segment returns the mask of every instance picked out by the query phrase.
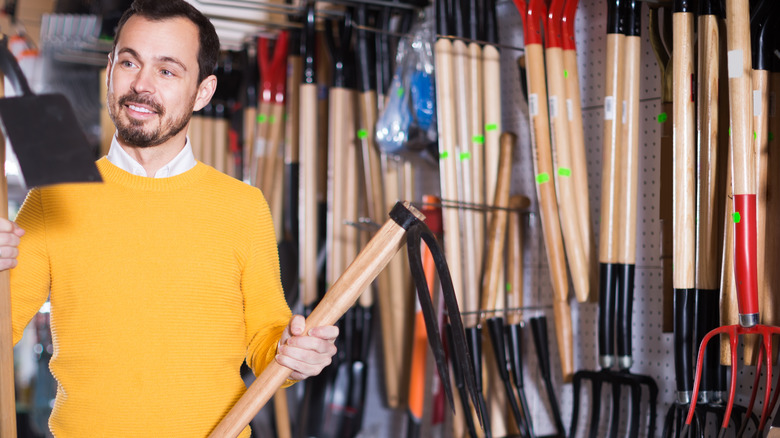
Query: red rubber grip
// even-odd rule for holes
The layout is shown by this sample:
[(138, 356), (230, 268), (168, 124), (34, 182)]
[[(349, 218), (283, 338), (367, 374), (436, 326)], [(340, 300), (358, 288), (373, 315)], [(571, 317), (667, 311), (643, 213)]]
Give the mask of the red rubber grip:
[(562, 38), (562, 23), (564, 8), (564, 0), (552, 0), (547, 15), (547, 24), (546, 28), (547, 32), (545, 37), (546, 48), (561, 48), (563, 45)]
[(757, 244), (756, 209), (756, 194), (751, 194), (733, 195), (734, 211), (733, 220), (735, 229), (734, 246), (736, 285), (739, 313), (742, 315), (755, 314), (759, 313), (757, 277)]

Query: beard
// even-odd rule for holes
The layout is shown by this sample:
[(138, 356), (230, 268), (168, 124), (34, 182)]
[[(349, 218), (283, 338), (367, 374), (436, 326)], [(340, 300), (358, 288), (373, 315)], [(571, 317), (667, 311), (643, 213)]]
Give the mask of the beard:
[[(129, 146), (143, 148), (160, 145), (181, 132), (188, 124), (191, 118), (196, 97), (195, 93), (191, 98), (188, 106), (189, 110), (180, 115), (168, 116), (165, 108), (149, 96), (141, 95), (132, 91), (118, 98), (112, 93), (107, 97), (109, 115), (117, 130), (118, 138)], [(152, 121), (141, 121), (130, 118), (125, 120), (119, 116), (120, 108), (133, 103), (145, 105), (157, 114), (160, 122), (156, 127), (144, 127)]]

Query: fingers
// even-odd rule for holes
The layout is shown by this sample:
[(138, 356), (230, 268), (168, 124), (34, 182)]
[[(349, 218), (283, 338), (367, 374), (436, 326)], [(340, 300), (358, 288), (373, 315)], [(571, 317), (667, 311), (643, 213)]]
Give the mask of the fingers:
[(0, 218), (0, 270), (6, 270), (15, 267), (17, 263), (16, 257), (19, 255), (18, 246), (20, 242), (20, 237), (24, 234), (24, 230), (13, 222), (6, 219)]
[(324, 326), (312, 328), (305, 335), (305, 318), (300, 315), (294, 315), (284, 332), (278, 347), (277, 362), (282, 365), (293, 370), (291, 377), (296, 380), (301, 380), (319, 374), (323, 368), (329, 365), (337, 351), (334, 343), (340, 331), (337, 326)]

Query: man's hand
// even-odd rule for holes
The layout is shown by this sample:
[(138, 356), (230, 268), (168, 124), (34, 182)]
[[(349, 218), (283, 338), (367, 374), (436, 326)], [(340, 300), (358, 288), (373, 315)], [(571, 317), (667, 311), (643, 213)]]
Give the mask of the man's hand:
[(281, 337), (276, 361), (280, 364), (293, 370), (290, 378), (294, 380), (302, 380), (319, 374), (323, 368), (330, 364), (337, 351), (334, 343), (340, 331), (337, 326), (324, 326), (312, 328), (308, 333), (304, 335), (305, 325), (305, 318), (301, 315), (294, 315)]
[(24, 230), (14, 223), (6, 219), (0, 218), (0, 271), (11, 269), (17, 265), (18, 246), (20, 242), (20, 237), (24, 234)]

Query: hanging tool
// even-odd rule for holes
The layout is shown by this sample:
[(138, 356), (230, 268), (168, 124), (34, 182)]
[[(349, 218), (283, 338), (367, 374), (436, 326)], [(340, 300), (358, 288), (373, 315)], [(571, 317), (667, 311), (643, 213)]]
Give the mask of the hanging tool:
[(690, 402), (693, 374), (692, 362), (694, 355), (693, 332), (694, 328), (695, 246), (696, 233), (695, 228), (695, 128), (694, 52), (694, 13), (692, 1), (675, 0), (673, 7), (673, 47), (672, 52), (674, 100), (673, 104), (674, 168), (673, 183), (674, 187), (673, 230), (675, 234), (674, 245), (674, 355), (676, 386), (676, 399), (667, 413), (667, 420), (684, 411)]
[(683, 434), (691, 427), (701, 381), (701, 371), (703, 355), (709, 340), (716, 335), (727, 334), (730, 340), (732, 372), (726, 411), (721, 428), (722, 436), (728, 425), (736, 391), (737, 365), (737, 347), (740, 335), (756, 334), (761, 336), (763, 354), (767, 363), (764, 403), (758, 431), (761, 435), (768, 420), (772, 383), (772, 335), (780, 333), (780, 328), (759, 324), (758, 285), (756, 258), (756, 152), (752, 142), (751, 91), (751, 57), (749, 15), (749, 3), (745, 0), (727, 0), (726, 5), (730, 115), (732, 127), (732, 182), (734, 211), (732, 216), (734, 224), (734, 261), (740, 324), (722, 326), (708, 333), (702, 341), (699, 354), (691, 404)]
[(484, 188), (485, 200), (494, 198), (495, 182), (499, 165), (498, 160), (500, 148), (500, 136), (502, 132), (501, 119), (501, 92), (500, 49), (498, 45), (498, 28), (496, 18), (496, 7), (495, 0), (485, 0), (485, 8), (484, 31), (486, 42), (482, 51), (483, 105), (484, 135), (484, 156), (483, 160), (485, 169)]
[[(511, 173), (513, 162), (513, 151), (517, 138), (514, 134), (508, 132), (501, 135), (501, 152), (499, 160), (500, 165), (493, 204), (496, 210), (492, 212), (487, 237), (487, 249), (485, 261), (485, 270), (482, 282), (482, 301), (481, 308), (486, 313), (503, 306), (499, 303), (499, 288), (504, 286), (500, 281), (507, 227)], [(500, 379), (503, 383), (509, 403), (517, 425), (524, 435), (528, 437), (529, 429), (527, 422), (528, 412), (522, 413), (514, 393), (508, 372), (504, 333), (504, 316), (494, 316), (483, 321), (489, 332), (492, 348)]]
[(587, 261), (589, 284), (588, 300), (593, 301), (597, 299), (598, 264), (593, 236), (590, 203), (586, 150), (582, 114), (580, 83), (576, 49), (575, 32), (575, 18), (579, 0), (566, 0), (561, 17), (561, 38), (563, 54), (564, 81), (566, 93), (565, 109), (568, 121), (571, 158), (571, 174), (574, 181), (574, 201), (576, 205), (581, 244)]
[[(423, 413), (425, 402), (425, 392), (431, 389), (431, 385), (426, 382), (427, 334), (421, 305), (417, 299), (415, 313), (414, 330), (410, 378), (409, 383), (409, 405), (406, 438), (419, 438), (422, 427)], [(425, 223), (437, 237), (441, 235), (441, 207), (434, 205), (440, 203), (439, 198), (431, 195), (424, 195), (421, 213), (426, 216)], [(429, 291), (435, 290), (436, 286), (435, 266), (432, 253), (425, 244), (422, 248), (422, 263)]]
[(258, 139), (263, 145), (256, 157), (255, 180), (256, 184), (263, 192), (270, 205), (274, 203), (273, 198), (277, 188), (277, 171), (284, 127), (283, 120), (285, 111), (286, 73), (289, 33), (285, 31), (280, 31), (274, 45), (273, 54), (269, 53), (269, 39), (264, 37), (258, 37), (258, 61), (262, 82), (260, 112), (258, 116), (258, 123), (265, 126), (264, 130), (257, 130), (267, 135), (263, 139)]
[(527, 197), (520, 195), (512, 195), (509, 204), (507, 240), (507, 298), (506, 325), (504, 329), (504, 339), (509, 371), (517, 393), (518, 400), (526, 422), (526, 432), (529, 437), (535, 437), (531, 412), (525, 392), (523, 374), (523, 358), (522, 334), (524, 327), (522, 316), (523, 300), (523, 251), (521, 210), (525, 209), (530, 205), (530, 201)]
[[(672, 193), (673, 133), (671, 120), (673, 116), (672, 59), (670, 52), (672, 48), (671, 12), (670, 1), (660, 3), (649, 3), (650, 12), (648, 21), (649, 37), (660, 70), (661, 82), (661, 111), (657, 117), (657, 121), (661, 125), (660, 148), (660, 175), (659, 218), (661, 226), (661, 236), (660, 255), (663, 273), (662, 296), (663, 311), (662, 316), (662, 332), (667, 333), (673, 332), (674, 316), (673, 303), (672, 250)], [(662, 9), (664, 28), (660, 26), (660, 13)]]
[[(406, 237), (410, 263), (425, 317), (427, 331), (432, 334), (429, 339), (450, 404), (454, 408), (452, 393), (448, 378), (449, 373), (439, 332), (438, 325), (420, 261), (420, 243), (423, 239), (433, 253), (442, 287), (445, 305), (453, 333), (453, 355), (466, 363), (470, 361), (460, 314), (448, 272), (447, 264), (432, 232), (424, 225), (422, 214), (409, 204), (397, 203), (390, 213), (390, 218), (364, 248), (343, 274), (332, 286), (306, 320), (307, 329), (318, 326), (333, 324), (353, 305), (363, 291), (403, 245), (402, 238)], [(211, 437), (236, 437), (270, 397), (287, 379), (293, 371), (272, 361), (211, 433)], [(476, 386), (473, 370), (467, 366), (464, 375), (471, 399), (476, 403)]]
[(515, 0), (515, 4), (523, 20), (526, 58), (529, 118), (533, 132), (531, 140), (537, 195), (548, 262), (554, 294), (553, 303), (558, 349), (564, 382), (570, 382), (574, 372), (572, 320), (568, 297), (568, 279), (554, 184), (552, 179), (553, 167), (550, 144), (549, 119), (547, 105), (547, 93), (544, 70), (544, 57), (542, 45), (543, 21), (546, 14), (546, 6), (543, 0), (532, 0), (528, 3), (524, 0)]
[(561, 438), (567, 436), (563, 423), (559, 405), (556, 396), (556, 392), (552, 380), (550, 362), (549, 343), (547, 329), (547, 317), (544, 315), (532, 317), (530, 320), (531, 327), (540, 373), (544, 382), (549, 405), (552, 412), (552, 416), (556, 429), (555, 437)]
[[(98, 182), (102, 180), (95, 164), (95, 157), (88, 147), (89, 143), (68, 100), (61, 94), (34, 95), (14, 55), (7, 49), (7, 41), (4, 36), (0, 41), (0, 69), (17, 93), (17, 97), (0, 98), (0, 121), (5, 138), (10, 142), (17, 157), (27, 186), (31, 187), (70, 182)], [(9, 271), (3, 271), (0, 275), (0, 437), (11, 438), (16, 437), (16, 410), (14, 380), (13, 342), (10, 300)], [(0, 216), (7, 219), (8, 191), (7, 180), (3, 175), (0, 179), (0, 206)], [(5, 163), (5, 144), (0, 149), (0, 163)], [(0, 87), (0, 96), (4, 95), (4, 88)]]
[(552, 0), (549, 6), (545, 28), (545, 53), (547, 92), (553, 163), (553, 172), (558, 203), (558, 210), (565, 247), (566, 256), (577, 301), (587, 302), (590, 294), (590, 270), (587, 252), (583, 244), (580, 222), (585, 218), (580, 217), (575, 188), (577, 182), (572, 165), (571, 135), (566, 107), (566, 89), (563, 51), (562, 22), (565, 0)]

